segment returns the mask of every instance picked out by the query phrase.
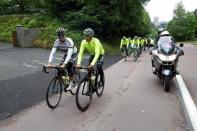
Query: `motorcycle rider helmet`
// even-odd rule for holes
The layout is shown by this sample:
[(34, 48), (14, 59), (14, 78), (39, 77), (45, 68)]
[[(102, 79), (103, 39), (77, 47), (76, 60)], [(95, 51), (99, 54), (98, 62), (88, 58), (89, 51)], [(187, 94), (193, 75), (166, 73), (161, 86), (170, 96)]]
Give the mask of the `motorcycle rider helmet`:
[(159, 35), (164, 36), (170, 36), (170, 33), (168, 31), (164, 31)]
[(159, 28), (158, 33), (159, 36), (164, 30), (164, 28)]

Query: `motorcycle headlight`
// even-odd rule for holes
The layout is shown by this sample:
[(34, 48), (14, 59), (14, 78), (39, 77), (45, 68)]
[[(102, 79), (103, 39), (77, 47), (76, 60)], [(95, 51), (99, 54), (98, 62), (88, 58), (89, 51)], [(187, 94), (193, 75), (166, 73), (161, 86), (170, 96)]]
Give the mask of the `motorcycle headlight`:
[(176, 59), (177, 55), (176, 54), (168, 56), (161, 54), (159, 54), (159, 58), (163, 61), (174, 61)]
[(177, 55), (175, 54), (173, 55), (172, 55), (168, 57), (169, 59), (169, 61), (174, 61), (177, 57)]

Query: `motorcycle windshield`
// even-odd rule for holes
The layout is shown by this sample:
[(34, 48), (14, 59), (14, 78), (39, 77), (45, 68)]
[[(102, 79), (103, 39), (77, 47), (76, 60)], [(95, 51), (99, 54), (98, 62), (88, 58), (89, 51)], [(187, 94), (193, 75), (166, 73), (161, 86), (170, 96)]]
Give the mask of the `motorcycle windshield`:
[(158, 42), (158, 46), (160, 51), (165, 54), (167, 55), (172, 54), (175, 48), (175, 43), (172, 39), (172, 37), (168, 36), (164, 36), (166, 37), (161, 37)]

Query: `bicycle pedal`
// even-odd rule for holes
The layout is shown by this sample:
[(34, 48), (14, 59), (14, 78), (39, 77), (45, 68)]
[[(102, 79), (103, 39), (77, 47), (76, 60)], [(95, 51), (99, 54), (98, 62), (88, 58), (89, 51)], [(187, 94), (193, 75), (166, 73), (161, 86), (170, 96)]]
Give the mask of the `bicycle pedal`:
[(66, 94), (68, 90), (65, 88), (64, 87), (64, 91)]
[(96, 90), (94, 87), (92, 91), (93, 93), (97, 91)]
[(64, 92), (67, 93), (65, 92), (69, 91), (71, 90), (67, 90), (67, 89), (69, 85), (65, 85)]

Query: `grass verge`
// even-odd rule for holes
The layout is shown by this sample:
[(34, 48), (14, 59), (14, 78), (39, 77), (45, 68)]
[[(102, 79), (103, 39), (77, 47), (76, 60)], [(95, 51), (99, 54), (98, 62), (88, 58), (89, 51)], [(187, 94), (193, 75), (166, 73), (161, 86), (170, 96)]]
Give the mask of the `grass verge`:
[[(50, 16), (35, 14), (33, 15), (10, 15), (0, 16), (0, 41), (2, 42), (11, 43), (12, 41), (12, 32), (16, 30), (16, 26), (18, 25), (22, 25), (26, 28), (28, 29), (35, 28), (41, 28), (43, 29), (38, 38), (33, 41), (33, 43), (34, 47), (48, 49), (52, 48), (54, 42), (56, 38), (56, 32), (57, 28), (62, 27), (66, 29), (68, 29), (68, 25), (62, 22), (57, 19)], [(105, 50), (106, 54), (117, 54), (119, 51), (119, 43), (116, 42), (118, 41), (112, 40), (108, 41), (102, 40), (101, 41)], [(78, 48), (79, 48), (81, 40), (83, 39), (82, 31), (73, 30), (75, 31), (73, 31), (67, 30), (67, 36), (72, 38)]]

